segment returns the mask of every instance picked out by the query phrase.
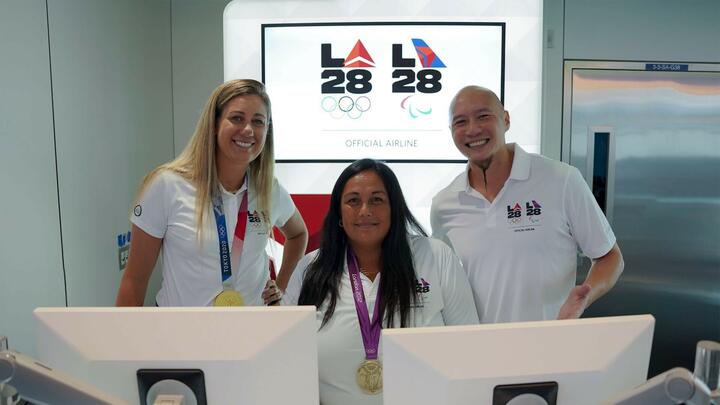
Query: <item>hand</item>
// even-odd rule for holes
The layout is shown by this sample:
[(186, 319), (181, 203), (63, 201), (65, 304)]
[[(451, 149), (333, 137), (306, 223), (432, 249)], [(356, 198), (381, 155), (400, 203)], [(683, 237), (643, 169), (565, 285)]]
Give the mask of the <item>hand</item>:
[(591, 290), (591, 286), (587, 284), (583, 284), (573, 288), (561, 308), (558, 315), (557, 319), (575, 319), (579, 318), (587, 307)]
[(276, 284), (275, 280), (268, 280), (264, 289), (262, 293), (262, 297), (265, 305), (272, 306), (279, 305), (283, 294), (282, 290)]

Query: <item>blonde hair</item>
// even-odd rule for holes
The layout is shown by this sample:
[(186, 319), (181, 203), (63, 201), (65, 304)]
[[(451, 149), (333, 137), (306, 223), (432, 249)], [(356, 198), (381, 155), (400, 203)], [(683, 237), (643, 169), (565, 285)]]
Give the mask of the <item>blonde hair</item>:
[(268, 116), (268, 128), (264, 146), (258, 157), (250, 163), (248, 170), (251, 183), (248, 187), (253, 189), (257, 196), (258, 208), (269, 231), (270, 227), (271, 200), (274, 175), (273, 129), (271, 115), (271, 103), (263, 84), (255, 80), (247, 79), (227, 81), (215, 89), (205, 105), (193, 135), (183, 151), (173, 160), (157, 167), (144, 178), (139, 189), (138, 198), (154, 177), (163, 170), (169, 170), (179, 174), (196, 187), (196, 198), (195, 215), (199, 239), (206, 216), (212, 210), (212, 195), (219, 187), (216, 164), (217, 132), (217, 123), (225, 106), (237, 96), (256, 95), (264, 101)]

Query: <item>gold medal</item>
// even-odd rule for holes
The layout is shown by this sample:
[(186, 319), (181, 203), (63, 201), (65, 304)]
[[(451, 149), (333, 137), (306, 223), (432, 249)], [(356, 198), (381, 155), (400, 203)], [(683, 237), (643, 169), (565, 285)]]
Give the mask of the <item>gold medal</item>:
[(379, 394), (382, 390), (383, 383), (382, 376), (382, 364), (377, 360), (371, 360), (367, 359), (362, 362), (357, 371), (356, 376), (356, 380), (358, 385), (364, 393), (371, 395)]
[(244, 306), (244, 301), (240, 293), (236, 291), (232, 290), (225, 290), (218, 294), (215, 298), (213, 302), (213, 306), (219, 307)]

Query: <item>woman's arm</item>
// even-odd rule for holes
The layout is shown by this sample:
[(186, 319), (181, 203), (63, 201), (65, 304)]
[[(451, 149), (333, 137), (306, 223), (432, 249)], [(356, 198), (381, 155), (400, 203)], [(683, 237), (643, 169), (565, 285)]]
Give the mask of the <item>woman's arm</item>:
[(285, 241), (281, 266), (276, 281), (279, 288), (284, 291), (287, 287), (291, 276), (298, 262), (304, 255), (308, 240), (308, 232), (305, 224), (299, 212), (296, 209), (294, 213), (290, 218), (283, 226), (279, 228), (285, 237)]
[(143, 306), (149, 280), (155, 265), (162, 243), (163, 239), (153, 237), (144, 231), (136, 225), (132, 225), (130, 249), (128, 263), (121, 281), (116, 300), (116, 306)]

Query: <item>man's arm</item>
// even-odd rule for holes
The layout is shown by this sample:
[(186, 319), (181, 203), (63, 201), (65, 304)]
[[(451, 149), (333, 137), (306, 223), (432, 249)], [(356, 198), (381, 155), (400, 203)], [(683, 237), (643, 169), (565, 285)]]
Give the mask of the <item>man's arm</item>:
[(592, 260), (592, 264), (587, 277), (582, 284), (573, 288), (558, 314), (558, 319), (575, 319), (580, 317), (586, 308), (609, 291), (615, 285), (621, 274), (624, 268), (624, 263), (621, 251), (616, 242), (609, 252), (603, 256)]

